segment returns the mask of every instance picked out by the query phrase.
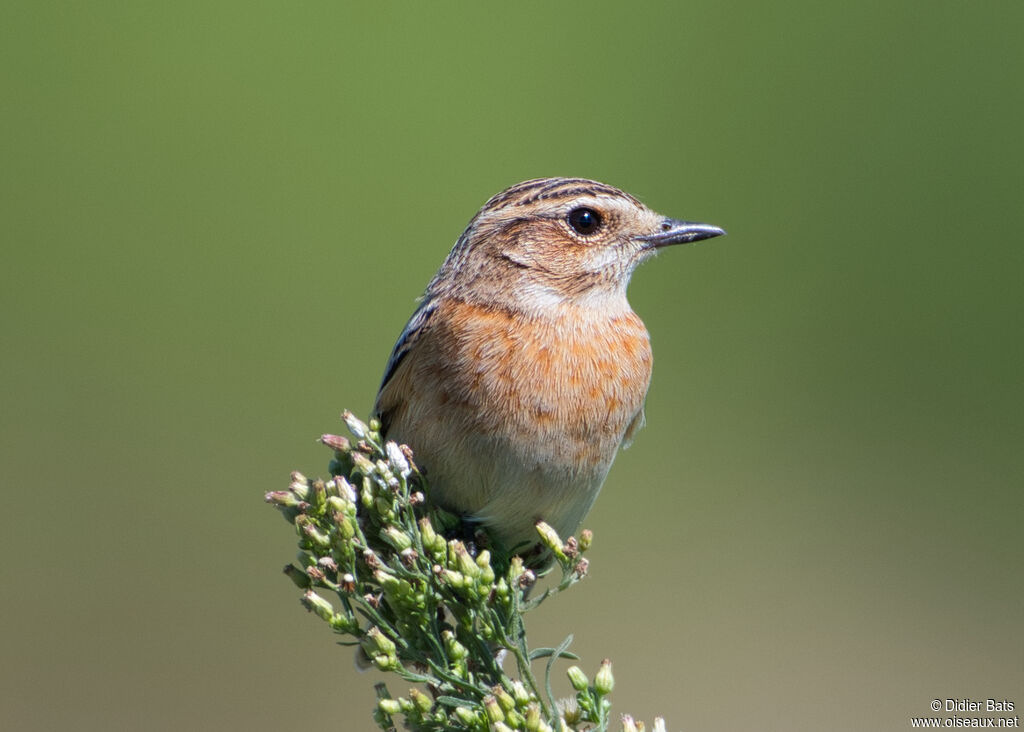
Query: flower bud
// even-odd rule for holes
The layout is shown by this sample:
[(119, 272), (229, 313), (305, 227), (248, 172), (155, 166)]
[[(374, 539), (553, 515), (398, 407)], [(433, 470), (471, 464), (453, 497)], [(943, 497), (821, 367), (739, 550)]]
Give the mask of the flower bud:
[(416, 708), (423, 714), (428, 714), (433, 707), (433, 703), (432, 699), (417, 688), (414, 687), (410, 689), (409, 695), (410, 699)]
[(525, 729), (529, 732), (538, 732), (541, 728), (541, 717), (539, 703), (533, 702), (527, 706), (525, 714)]
[(353, 504), (350, 509), (354, 515), (355, 509), (355, 505), (357, 498), (355, 489), (344, 476), (336, 476), (335, 481), (339, 497), (345, 500), (351, 504)]
[(351, 458), (355, 468), (361, 474), (367, 477), (371, 475), (375, 472), (375, 465), (366, 455), (361, 452), (355, 451), (351, 453)]
[(504, 714), (502, 709), (496, 698), (492, 695), (488, 695), (483, 700), (484, 709), (489, 721), (492, 723), (504, 722)]
[(363, 649), (372, 657), (379, 654), (394, 655), (397, 649), (395, 643), (388, 638), (378, 627), (374, 626), (367, 631), (365, 638), (361, 642)]
[(582, 711), (576, 697), (568, 697), (558, 701), (557, 705), (560, 712), (560, 718), (564, 724), (575, 726), (582, 718)]
[(294, 508), (299, 507), (302, 502), (291, 490), (287, 491), (270, 491), (265, 494), (265, 502), (270, 503), (283, 508)]
[(314, 512), (318, 515), (322, 512), (326, 504), (327, 493), (326, 492), (326, 486), (323, 480), (317, 478), (312, 485), (312, 491), (310, 501)]
[(481, 570), (467, 550), (464, 544), (460, 541), (452, 540), (449, 544), (451, 551), (454, 555), (455, 563), (457, 568), (460, 572), (468, 577), (475, 578), (481, 574)]
[(365, 438), (369, 431), (368, 426), (353, 415), (352, 411), (346, 410), (342, 413), (341, 417), (352, 434), (361, 439)]
[(573, 688), (577, 691), (585, 691), (589, 685), (589, 679), (579, 666), (573, 665), (567, 669), (567, 674)]
[(336, 514), (336, 518), (337, 532), (338, 536), (343, 542), (351, 539), (355, 536), (356, 530), (356, 526), (352, 518), (346, 515)]
[(340, 633), (346, 633), (356, 635), (359, 629), (359, 623), (357, 619), (337, 612), (328, 622), (333, 630)]
[(464, 575), (454, 570), (446, 569), (442, 569), (442, 575), (445, 582), (455, 589), (462, 589), (471, 584), (471, 581)]
[(476, 714), (470, 708), (464, 707), (455, 707), (453, 712), (460, 722), (468, 728), (476, 728), (478, 722)]
[(508, 712), (516, 708), (516, 702), (512, 695), (500, 685), (496, 685), (491, 688), (492, 693), (504, 712)]
[(457, 640), (454, 634), (449, 630), (442, 631), (442, 638), (444, 642), (446, 651), (451, 659), (456, 660), (461, 660), (467, 658), (469, 654), (468, 650)]
[(608, 694), (613, 690), (614, 684), (614, 679), (612, 673), (612, 665), (610, 659), (604, 659), (601, 664), (595, 678), (594, 688), (597, 693), (603, 696)]
[(561, 539), (553, 527), (543, 521), (538, 521), (536, 525), (536, 531), (540, 536), (543, 544), (560, 560), (564, 561), (566, 558)]
[(660, 717), (655, 717), (653, 727), (653, 732), (666, 732), (666, 729), (664, 719)]
[(485, 549), (476, 557), (476, 563), (481, 571), (480, 579), (482, 583), (489, 585), (493, 584), (495, 580), (495, 574), (490, 562), (491, 556), (489, 551)]
[(394, 699), (380, 699), (378, 702), (378, 708), (387, 715), (396, 715), (401, 713), (401, 705), (399, 701)]
[(406, 534), (400, 530), (397, 526), (389, 525), (380, 532), (380, 538), (389, 544), (396, 550), (400, 552), (411, 547), (412, 543), (412, 539)]
[(292, 471), (290, 478), (289, 490), (296, 494), (300, 498), (304, 500), (308, 496), (309, 483), (308, 479), (302, 474), (297, 471)]
[(374, 571), (374, 577), (381, 587), (389, 596), (400, 597), (404, 597), (411, 593), (411, 586), (409, 582), (381, 569)]
[(330, 434), (323, 434), (320, 439), (321, 443), (337, 452), (348, 453), (351, 449), (350, 441), (346, 437)]
[(326, 549), (330, 547), (330, 539), (327, 535), (320, 531), (313, 521), (307, 516), (303, 515), (296, 518), (296, 526), (302, 535), (308, 538), (315, 547), (322, 549)]
[(588, 529), (581, 530), (579, 541), (579, 547), (580, 551), (587, 551), (591, 546), (593, 538), (593, 532)]
[(301, 599), (302, 604), (311, 612), (313, 612), (326, 621), (330, 621), (334, 614), (333, 606), (326, 600), (311, 590), (307, 590)]
[(406, 457), (397, 444), (393, 441), (388, 441), (385, 446), (385, 451), (388, 456), (389, 465), (393, 472), (403, 477), (407, 477), (411, 471), (409, 463)]
[(531, 702), (532, 697), (524, 685), (520, 680), (517, 679), (512, 681), (512, 694), (518, 706), (522, 706)]
[(633, 718), (629, 715), (623, 715), (621, 719), (623, 732), (639, 732), (638, 728)]

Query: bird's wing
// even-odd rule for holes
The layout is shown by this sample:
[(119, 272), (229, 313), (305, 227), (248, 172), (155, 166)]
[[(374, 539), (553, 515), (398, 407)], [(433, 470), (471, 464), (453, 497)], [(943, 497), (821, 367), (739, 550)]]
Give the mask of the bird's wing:
[(633, 418), (627, 427), (621, 445), (622, 450), (628, 448), (632, 443), (636, 435), (645, 423), (645, 417), (644, 408), (642, 407)]
[(414, 348), (429, 325), (431, 319), (436, 310), (436, 302), (432, 297), (424, 300), (410, 318), (394, 347), (387, 363), (377, 396), (373, 412), (381, 421), (383, 430), (386, 434), (392, 412), (402, 404), (401, 394), (402, 390), (388, 387), (397, 386), (395, 378), (405, 358)]

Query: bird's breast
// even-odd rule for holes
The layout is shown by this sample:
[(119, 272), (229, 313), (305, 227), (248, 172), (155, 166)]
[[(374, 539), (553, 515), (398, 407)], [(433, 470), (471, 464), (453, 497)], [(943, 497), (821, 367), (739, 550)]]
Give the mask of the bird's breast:
[(626, 306), (609, 312), (565, 305), (542, 317), (528, 317), (518, 312), (452, 300), (442, 303), (436, 319), (440, 363), (437, 383), (451, 405), (463, 408), (483, 433), (507, 435), (510, 439), (547, 439), (570, 460), (610, 460), (631, 421), (642, 408), (650, 380), (652, 359), (648, 333), (640, 318)]

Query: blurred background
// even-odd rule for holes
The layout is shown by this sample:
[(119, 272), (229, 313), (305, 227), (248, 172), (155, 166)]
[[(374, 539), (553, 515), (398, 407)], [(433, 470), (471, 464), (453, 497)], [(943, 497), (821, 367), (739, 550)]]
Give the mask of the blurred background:
[(262, 494), (285, 486), (291, 469), (323, 475), (330, 455), (314, 439), (341, 426), (343, 407), (367, 416), (387, 355), (423, 288), (472, 214), (489, 196), (522, 179), (550, 175), (588, 176), (624, 188), (664, 214), (721, 224), (730, 236), (667, 252), (635, 274), (630, 299), (651, 330), (656, 359), (645, 430), (617, 462), (586, 525), (595, 531), (591, 578), (532, 617), (531, 642), (555, 646), (569, 633), (588, 673), (609, 656), (616, 670), (615, 712), (666, 717), (669, 730), (902, 730), (936, 698), (1007, 699), (1024, 706), (1024, 345), (1022, 5), (1018, 2), (697, 2), (465, 5), (374, 3), (7, 3), (0, 19), (0, 233), (2, 545), (0, 724), (6, 730), (369, 729), (374, 674), (360, 675), (322, 622), (304, 612), (281, 568), (294, 554), (294, 536)]

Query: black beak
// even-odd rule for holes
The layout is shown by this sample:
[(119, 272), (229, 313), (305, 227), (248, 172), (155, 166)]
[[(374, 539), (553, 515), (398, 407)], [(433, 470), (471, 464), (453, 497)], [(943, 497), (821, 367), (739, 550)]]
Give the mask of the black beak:
[(638, 237), (642, 241), (650, 248), (659, 248), (670, 245), (690, 243), (727, 234), (725, 230), (714, 225), (670, 219), (664, 219), (660, 226), (661, 230), (654, 234)]

